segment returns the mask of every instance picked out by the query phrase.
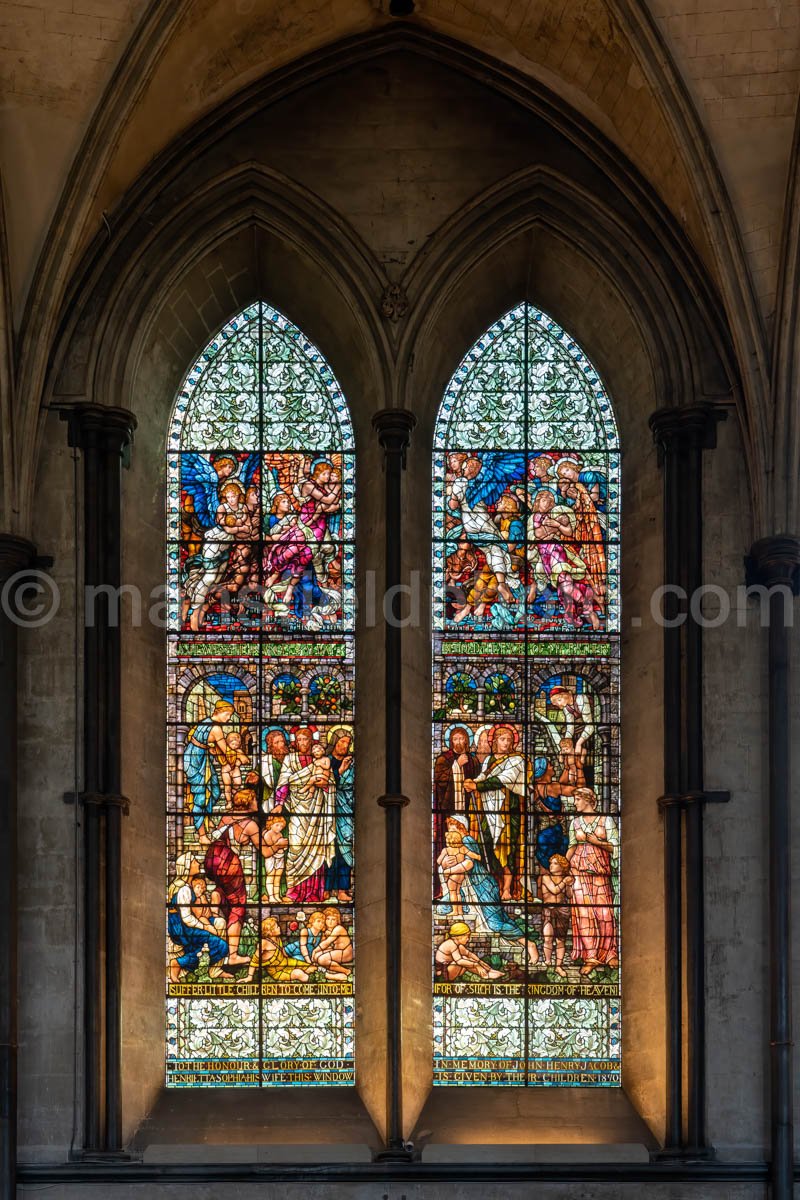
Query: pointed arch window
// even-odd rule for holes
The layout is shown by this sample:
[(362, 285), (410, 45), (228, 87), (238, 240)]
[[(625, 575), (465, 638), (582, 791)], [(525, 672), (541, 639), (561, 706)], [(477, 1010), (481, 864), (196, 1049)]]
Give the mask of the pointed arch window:
[(167, 450), (168, 633), (167, 838), (167, 1081), (170, 1086), (340, 1085), (353, 1083), (353, 634), (354, 444), (348, 407), (329, 365), (302, 332), (267, 303), (256, 303), (228, 323), (208, 345), (188, 374), (175, 403)]
[(446, 389), (436, 424), (433, 475), (433, 880), (434, 1078), (439, 1085), (474, 1084), (588, 1086), (620, 1083), (619, 842), (619, 446), (612, 406), (598, 375), (574, 341), (547, 314), (524, 302), (495, 322), (468, 352)]

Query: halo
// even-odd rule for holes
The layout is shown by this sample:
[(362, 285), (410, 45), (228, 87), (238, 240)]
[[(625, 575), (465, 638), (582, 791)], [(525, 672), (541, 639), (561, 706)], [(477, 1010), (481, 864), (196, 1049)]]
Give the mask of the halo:
[(460, 721), (442, 727), (442, 749), (449, 748), (450, 738), (453, 732), (458, 729), (463, 730), (467, 733), (470, 741), (470, 750), (474, 750), (477, 740), (475, 732), (467, 723)]
[(290, 739), (290, 734), (288, 729), (283, 726), (272, 724), (262, 729), (261, 734), (262, 753), (266, 750), (267, 740), (269, 734), (273, 732), (278, 732), (282, 734), (288, 743)]
[(494, 748), (494, 741), (498, 733), (502, 730), (507, 730), (512, 733), (513, 741), (513, 748), (516, 750), (519, 744), (520, 738), (519, 731), (511, 724), (504, 722), (500, 722), (489, 727), (491, 731), (489, 734), (489, 743), (493, 751)]
[(317, 466), (323, 463), (333, 469), (339, 470), (331, 460), (332, 456), (330, 455), (322, 455), (316, 457), (311, 460), (309, 468), (310, 473), (314, 471)]
[(329, 748), (332, 748), (337, 740), (342, 736), (348, 736), (351, 742), (351, 747), (354, 740), (354, 732), (352, 726), (342, 724), (332, 727), (327, 734), (326, 743)]
[(311, 734), (313, 739), (316, 741), (320, 740), (320, 733), (319, 729), (316, 725), (309, 723), (303, 723), (289, 727), (290, 737), (290, 742), (295, 743), (297, 733), (302, 730), (308, 730)]
[(563, 465), (570, 464), (579, 469), (582, 465), (580, 460), (573, 455), (565, 455), (558, 460), (555, 464), (556, 473), (558, 473), (559, 468)]

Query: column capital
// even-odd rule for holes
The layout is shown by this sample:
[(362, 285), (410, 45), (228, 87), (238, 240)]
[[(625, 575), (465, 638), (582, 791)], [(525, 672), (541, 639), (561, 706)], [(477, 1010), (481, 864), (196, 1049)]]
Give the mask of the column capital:
[(24, 537), (8, 533), (0, 533), (0, 581), (4, 581), (10, 578), (18, 572), (34, 565), (37, 555), (35, 545)]
[(800, 538), (785, 533), (759, 539), (752, 546), (745, 560), (747, 585), (758, 584), (768, 586), (785, 585), (791, 588), (794, 594), (800, 594)]
[(389, 408), (380, 411), (373, 416), (372, 424), (378, 435), (380, 444), (387, 458), (392, 455), (400, 455), (404, 466), (407, 449), (410, 441), (411, 432), (417, 424), (415, 415), (406, 409), (396, 408)]
[(665, 407), (654, 412), (649, 419), (649, 424), (660, 453), (665, 453), (687, 443), (701, 449), (713, 449), (716, 445), (716, 429), (719, 422), (728, 418), (726, 410), (713, 402), (700, 402), (690, 405)]
[(118, 446), (121, 454), (130, 447), (137, 424), (136, 416), (126, 409), (87, 402), (62, 406), (60, 410), (62, 420), (68, 421), (68, 429), (69, 445), (84, 450), (97, 443), (100, 438), (112, 447)]

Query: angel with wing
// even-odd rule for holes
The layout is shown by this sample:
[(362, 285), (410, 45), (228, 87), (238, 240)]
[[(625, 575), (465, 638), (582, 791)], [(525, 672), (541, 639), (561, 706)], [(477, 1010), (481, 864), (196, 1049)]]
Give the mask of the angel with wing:
[(497, 593), (506, 604), (515, 604), (516, 600), (507, 582), (509, 578), (515, 586), (520, 582), (514, 570), (508, 546), (490, 511), (507, 489), (525, 477), (525, 456), (518, 452), (492, 451), (483, 453), (481, 457), (467, 456), (460, 465), (460, 471), (451, 483), (448, 504), (452, 513), (460, 517), (461, 526), (449, 531), (449, 536), (453, 537), (460, 533), (475, 547), (479, 547), (484, 555), (488, 569), (495, 578)]
[[(283, 615), (294, 605), (296, 615), (302, 614), (302, 592), (295, 596), (295, 590), (302, 579), (310, 573), (312, 606), (319, 611), (317, 615), (334, 615), (339, 603), (338, 594), (326, 587), (329, 566), (337, 553), (331, 535), (331, 524), (337, 521), (341, 506), (341, 483), (339, 470), (328, 459), (320, 459), (294, 488), (292, 497), (283, 491), (275, 491), (269, 505), (271, 512), (264, 535), (264, 597), (277, 613)], [(265, 478), (266, 487), (274, 489), (278, 485), (267, 474)]]
[(235, 565), (233, 587), (238, 588), (247, 576), (246, 563), (238, 560), (250, 548), (240, 544), (253, 536), (254, 509), (258, 509), (258, 491), (253, 482), (259, 459), (258, 453), (248, 454), (241, 462), (234, 455), (220, 455), (212, 460), (200, 453), (192, 452), (182, 456), (182, 486), (185, 493), (192, 497), (195, 513), (203, 530), (202, 543), (198, 551), (188, 557), (185, 564), (182, 623), (189, 622), (191, 630), (200, 631), (214, 595), (230, 572), (233, 556), (238, 555)]

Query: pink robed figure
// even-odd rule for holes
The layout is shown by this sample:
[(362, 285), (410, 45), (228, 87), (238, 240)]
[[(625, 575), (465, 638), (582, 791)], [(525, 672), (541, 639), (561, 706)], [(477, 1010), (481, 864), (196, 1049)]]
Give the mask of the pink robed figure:
[(612, 815), (595, 813), (596, 798), (590, 788), (578, 788), (575, 793), (576, 815), (572, 818), (567, 855), (573, 876), (572, 893), (572, 958), (583, 960), (582, 974), (587, 974), (597, 966), (617, 967), (619, 961), (615, 911), (614, 879), (618, 857), (618, 828)]

